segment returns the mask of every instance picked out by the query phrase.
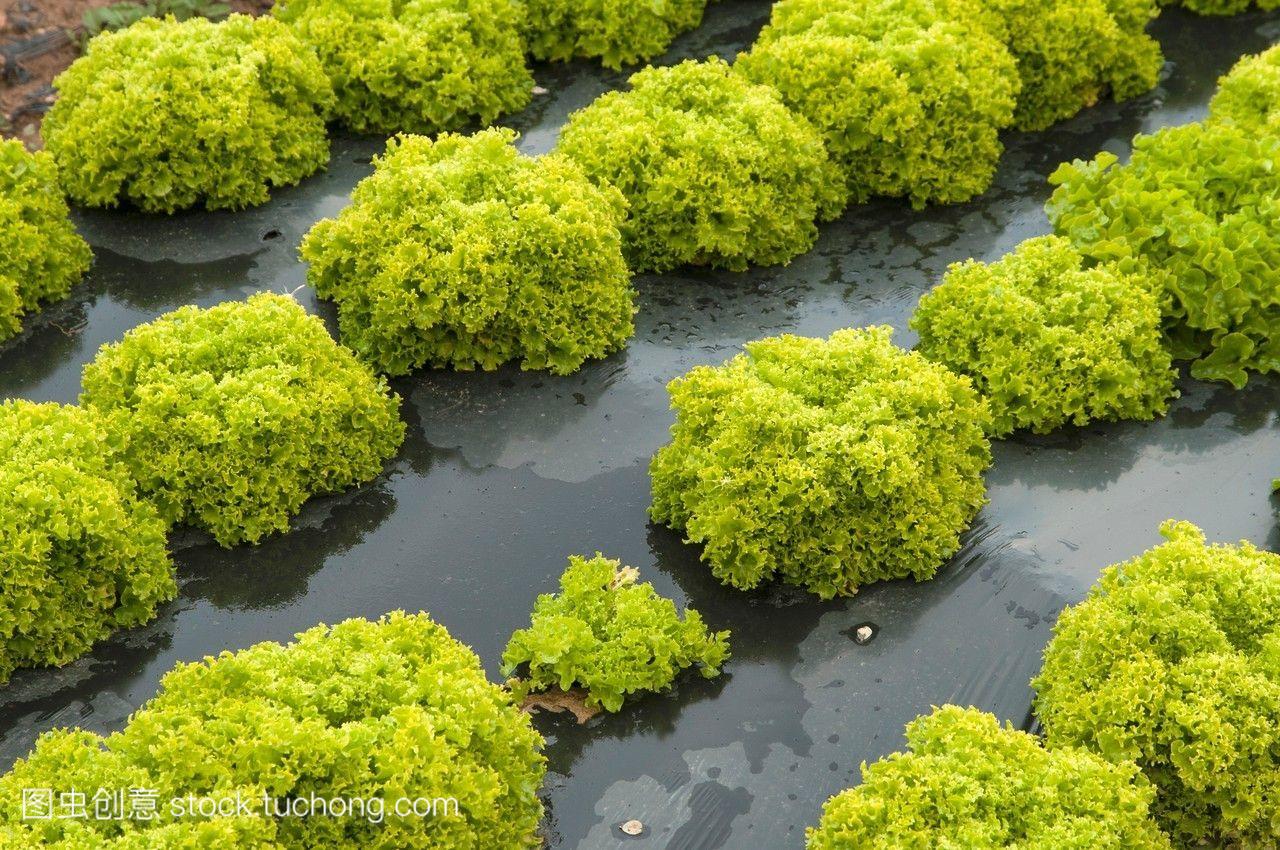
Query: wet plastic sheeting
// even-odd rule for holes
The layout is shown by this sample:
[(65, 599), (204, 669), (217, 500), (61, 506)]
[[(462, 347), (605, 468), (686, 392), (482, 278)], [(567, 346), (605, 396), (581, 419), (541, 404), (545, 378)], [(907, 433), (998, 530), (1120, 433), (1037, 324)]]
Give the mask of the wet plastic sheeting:
[[(551, 590), (568, 554), (602, 552), (638, 567), (662, 592), (700, 609), (714, 627), (734, 630), (734, 658), (722, 680), (682, 679), (674, 693), (641, 699), (585, 728), (542, 717), (551, 769), (547, 792), (554, 846), (561, 848), (799, 848), (826, 797), (857, 781), (859, 764), (899, 748), (903, 723), (939, 703), (973, 704), (1022, 725), (1031, 724), (1029, 685), (1057, 612), (1082, 596), (1102, 567), (1151, 547), (1164, 518), (1192, 519), (1216, 539), (1278, 544), (1268, 482), (1280, 472), (1279, 380), (1255, 379), (1241, 392), (1187, 380), (1169, 417), (1154, 423), (1069, 429), (1044, 439), (1019, 437), (996, 446), (989, 500), (961, 553), (930, 583), (894, 582), (866, 588), (854, 599), (825, 604), (783, 587), (745, 594), (720, 587), (676, 534), (647, 523), (647, 460), (670, 428), (664, 383), (697, 364), (722, 362), (747, 340), (784, 331), (819, 336), (842, 327), (890, 322), (905, 346), (915, 341), (904, 325), (917, 300), (951, 261), (996, 257), (1044, 230), (1045, 177), (1059, 162), (1108, 149), (1123, 153), (1133, 133), (1201, 118), (1217, 78), (1240, 57), (1280, 40), (1280, 17), (1257, 14), (1215, 21), (1168, 11), (1155, 27), (1171, 61), (1160, 89), (1123, 107), (1108, 103), (1046, 133), (1011, 136), (996, 187), (973, 204), (916, 212), (895, 201), (858, 207), (824, 230), (817, 249), (785, 268), (734, 274), (694, 270), (641, 280), (637, 336), (626, 351), (564, 379), (507, 369), (491, 374), (424, 373), (396, 383), (410, 427), (406, 446), (384, 476), (367, 487), (308, 504), (291, 532), (256, 547), (223, 551), (192, 531), (174, 537), (182, 594), (153, 625), (115, 637), (67, 669), (21, 672), (0, 694), (3, 765), (25, 752), (38, 732), (58, 724), (111, 730), (155, 692), (159, 677), (175, 663), (290, 635), (313, 624), (404, 609), (429, 611), (478, 652), (495, 678), (504, 640), (526, 620), (536, 594)], [(0, 384), (7, 396), (73, 402), (81, 367), (98, 347), (135, 325), (186, 303), (210, 305), (260, 290), (295, 291), (306, 281), (294, 249), (312, 222), (340, 210), (382, 140), (338, 139), (329, 171), (254, 211), (158, 218), (123, 212), (84, 213), (78, 220), (97, 253), (97, 268), (70, 300), (37, 317), (26, 335), (0, 349)], [(625, 79), (585, 64), (537, 69), (545, 94), (515, 122), (530, 153), (549, 149), (567, 114)], [(732, 54), (753, 39), (769, 8), (759, 1), (716, 3), (704, 28), (681, 40), (672, 57)], [(647, 825), (644, 837), (625, 838), (615, 826), (634, 817)], [(868, 622), (877, 632), (865, 645), (852, 638)], [(304, 287), (297, 297), (332, 319)]]

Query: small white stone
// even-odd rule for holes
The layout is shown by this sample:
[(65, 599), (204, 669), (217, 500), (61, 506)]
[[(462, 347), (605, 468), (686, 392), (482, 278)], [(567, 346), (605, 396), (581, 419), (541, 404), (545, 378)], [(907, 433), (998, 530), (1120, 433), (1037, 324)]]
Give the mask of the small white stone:
[(623, 833), (629, 836), (638, 836), (642, 834), (644, 830), (644, 826), (641, 821), (632, 819), (622, 824), (618, 827)]
[(856, 630), (856, 640), (860, 643), (867, 643), (874, 637), (874, 631), (869, 625), (863, 625)]
[(540, 96), (548, 94), (549, 90), (547, 88), (540, 86), (533, 86), (532, 93), (536, 96)]

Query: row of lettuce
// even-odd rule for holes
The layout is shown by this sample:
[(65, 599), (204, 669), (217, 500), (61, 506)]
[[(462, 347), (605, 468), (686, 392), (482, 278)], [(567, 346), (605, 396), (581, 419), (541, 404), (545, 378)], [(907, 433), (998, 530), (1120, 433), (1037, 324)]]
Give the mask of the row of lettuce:
[[(178, 668), (165, 677), (160, 694), (108, 739), (69, 729), (51, 733), (0, 782), (0, 848), (385, 847), (491, 848), (536, 846), (543, 772), (542, 741), (516, 704), (531, 691), (583, 689), (586, 705), (616, 712), (630, 694), (665, 689), (688, 667), (714, 677), (729, 655), (727, 632), (711, 633), (696, 611), (680, 612), (632, 570), (600, 556), (570, 559), (558, 594), (539, 597), (528, 628), (515, 632), (502, 658), (509, 688), (489, 684), (474, 654), (423, 613), (315, 628), (287, 647), (272, 643)], [(226, 546), (283, 530), (304, 499), (373, 478), (403, 440), (398, 398), (291, 298), (265, 294), (208, 309), (184, 308), (130, 332), (85, 368), (80, 406), (9, 401), (0, 406), (0, 575), (0, 679), (19, 667), (67, 663), (117, 628), (143, 625), (178, 592), (166, 537), (172, 521), (200, 526)], [(341, 792), (348, 799), (446, 798), (459, 801), (453, 818), (277, 818), (256, 801)], [(240, 816), (186, 817), (163, 805), (140, 820), (112, 814), (114, 802), (137, 792), (159, 799), (246, 800), (253, 807)], [(28, 788), (76, 795), (95, 817), (28, 817)]]
[[(172, 211), (202, 202), (213, 209), (265, 202), (269, 187), (295, 183), (327, 162), (326, 123), (330, 118), (360, 132), (432, 134), (490, 122), (527, 106), (535, 85), (525, 54), (546, 59), (598, 54), (613, 66), (655, 56), (702, 18), (706, 0), (664, 0), (652, 3), (573, 3), (566, 0), (282, 0), (267, 19), (233, 16), (222, 23), (149, 21), (93, 39), (85, 56), (55, 82), (60, 96), (45, 124), (46, 141), (63, 171), (66, 190), (78, 202), (99, 207), (127, 200), (147, 210)], [(962, 201), (988, 188), (1002, 149), (998, 135), (1004, 128), (1043, 129), (1110, 94), (1121, 100), (1152, 89), (1162, 65), (1160, 47), (1144, 30), (1159, 8), (1154, 0), (1054, 0), (1050, 4), (1004, 0), (783, 0), (755, 44), (734, 66), (744, 80), (768, 90), (722, 84), (713, 96), (699, 79), (674, 82), (673, 110), (685, 99), (726, 110), (723, 123), (710, 113), (701, 140), (718, 151), (743, 140), (737, 120), (752, 114), (762, 127), (801, 119), (811, 147), (843, 176), (848, 195), (829, 199), (833, 205), (878, 195), (908, 197), (916, 204)], [(637, 95), (634, 108), (601, 108), (585, 119), (584, 143), (638, 123), (664, 132), (670, 157), (681, 152), (680, 133), (667, 131)], [(703, 158), (688, 162), (700, 178), (734, 179), (734, 163)], [(764, 136), (762, 156), (786, 163), (793, 155), (784, 139)], [(760, 177), (786, 200), (788, 187), (766, 172)], [(587, 159), (617, 168), (598, 144)], [(815, 211), (783, 203), (781, 215), (798, 217)], [(633, 149), (639, 137), (612, 142)], [(803, 172), (788, 183), (810, 182)]]
[[(582, 688), (588, 705), (616, 712), (628, 695), (669, 687), (680, 672), (696, 665), (705, 677), (715, 676), (729, 654), (726, 632), (710, 633), (695, 610), (680, 616), (675, 605), (638, 580), (637, 571), (598, 556), (571, 559), (558, 594), (539, 597), (529, 628), (515, 632), (503, 656), (506, 671), (524, 673), (503, 688), (489, 682), (476, 655), (425, 614), (393, 613), (376, 622), (357, 619), (309, 630), (287, 645), (269, 643), (180, 666), (163, 677), (159, 694), (133, 715), (122, 731), (105, 737), (78, 730), (56, 730), (41, 737), (32, 753), (0, 779), (0, 848), (193, 850), (198, 847), (250, 847), (261, 850), (319, 847), (479, 849), (541, 847), (543, 741), (518, 701), (533, 690)], [(316, 817), (281, 817), (291, 801), (315, 799), (380, 802), (377, 819), (354, 809)], [(50, 789), (58, 801), (73, 793), (92, 817), (41, 817), (24, 796), (31, 789)], [(390, 808), (398, 800), (449, 801), (428, 817)], [(139, 793), (159, 803), (138, 818), (121, 801)]]
[[(1275, 172), (1280, 115), (1280, 48), (1244, 60), (1223, 80), (1205, 121), (1140, 137), (1127, 164), (1110, 153), (1059, 168), (1047, 209), (1056, 234), (1030, 240), (996, 263), (958, 263), (920, 304), (910, 323), (921, 337), (915, 353), (893, 348), (887, 328), (839, 331), (827, 340), (781, 337), (748, 344), (746, 352), (723, 367), (699, 368), (673, 383), (674, 439), (652, 461), (653, 517), (684, 531), (722, 582), (743, 588), (779, 578), (826, 597), (848, 594), (869, 581), (900, 577), (929, 578), (952, 553), (983, 501), (982, 473), (990, 461), (987, 439), (1024, 428), (1044, 432), (1068, 423), (1155, 417), (1176, 394), (1174, 360), (1190, 360), (1192, 375), (1244, 386), (1250, 373), (1275, 371), (1280, 264), (1274, 227), (1280, 184)], [(1249, 545), (1211, 547), (1193, 525), (1170, 522), (1162, 529), (1169, 541), (1131, 562), (1107, 569), (1084, 603), (1062, 614), (1034, 685), (1044, 741), (1000, 726), (994, 718), (950, 705), (908, 728), (909, 751), (866, 768), (863, 784), (832, 799), (810, 839), (810, 848), (954, 846), (975, 847), (1271, 847), (1280, 817), (1280, 558)]]
[[(475, 655), (424, 614), (393, 613), (379, 621), (353, 620), (309, 630), (287, 645), (269, 643), (180, 666), (164, 678), (160, 692), (113, 735), (55, 729), (0, 779), (0, 847), (156, 850), (215, 846), (509, 848), (542, 846), (543, 741), (516, 702), (528, 689), (585, 687), (593, 703), (615, 711), (629, 694), (668, 687), (679, 671), (695, 665), (712, 677), (728, 655), (725, 633), (710, 634), (694, 611), (683, 618), (630, 569), (599, 556), (572, 559), (559, 595), (540, 596), (529, 628), (514, 634), (503, 661), (529, 676), (509, 690), (489, 683)], [(1249, 545), (1211, 546), (1191, 524), (1170, 522), (1161, 529), (1168, 542), (1105, 572), (1084, 602), (1062, 614), (1034, 685), (1045, 739), (1019, 732), (974, 709), (945, 706), (907, 726), (907, 750), (863, 768), (863, 783), (832, 798), (807, 838), (810, 850), (894, 847), (1169, 849), (1194, 846), (1269, 847), (1280, 812), (1280, 734), (1273, 721), (1280, 708), (1280, 557)], [(200, 800), (183, 809), (164, 804), (146, 817), (23, 818), (29, 789), (73, 790), (87, 807), (142, 791), (161, 801)], [(279, 817), (279, 800), (351, 800), (448, 799), (456, 806), (440, 816)]]
[(1085, 848), (1152, 850), (1193, 847), (1272, 848), (1280, 815), (1280, 733), (1274, 721), (1280, 708), (1280, 557), (1250, 545), (1207, 545), (1203, 533), (1189, 523), (1168, 521), (1161, 529), (1168, 541), (1128, 562), (1107, 568), (1084, 602), (1063, 612), (1045, 652), (1043, 669), (1033, 681), (1036, 712), (1044, 727), (1043, 739), (999, 725), (995, 717), (948, 705), (908, 725), (908, 750), (864, 768), (864, 783), (829, 800), (818, 828), (810, 830), (809, 850), (851, 850), (864, 847)]
[(915, 352), (895, 348), (888, 328), (846, 329), (823, 341), (784, 336), (757, 342), (724, 367), (700, 367), (672, 383), (673, 439), (652, 461), (653, 518), (683, 531), (722, 582), (746, 589), (779, 577), (826, 597), (851, 594), (870, 581), (902, 577), (929, 578), (952, 553), (984, 501), (983, 473), (991, 461), (988, 439), (1022, 429), (1042, 432), (1098, 420), (1153, 419), (1177, 396), (1175, 361), (1190, 360), (1193, 376), (1244, 385), (1250, 372), (1274, 372), (1280, 365), (1280, 239), (1274, 227), (1280, 207), (1280, 133), (1280, 47), (1242, 61), (1224, 80), (1205, 121), (1136, 138), (1132, 160), (1122, 165), (1111, 153), (1062, 166), (1051, 178), (1057, 187), (1047, 207), (1056, 234), (1029, 240), (998, 261), (957, 263), (921, 302), (909, 322), (920, 338)]
[[(620, 346), (631, 330), (618, 281), (630, 273), (661, 272), (689, 263), (736, 269), (787, 262), (814, 246), (818, 224), (873, 196), (906, 197), (916, 204), (964, 201), (988, 189), (1002, 151), (1001, 130), (1045, 128), (1106, 96), (1129, 97), (1154, 87), (1161, 64), (1159, 45), (1143, 31), (1158, 9), (1152, 0), (1057, 0), (1048, 7), (1012, 0), (782, 0), (753, 47), (731, 64), (713, 58), (635, 74), (629, 91), (608, 93), (570, 118), (551, 157), (486, 168), (468, 142), (393, 139), (374, 185), (358, 194), (359, 212), (316, 236), (307, 258), (329, 268), (322, 279), (350, 309), (349, 333), (358, 351), (394, 371), (430, 363), (491, 365), (498, 357), (566, 370)], [(63, 206), (29, 184), (57, 185), (78, 204), (109, 207), (125, 201), (148, 211), (242, 207), (267, 201), (270, 187), (295, 183), (328, 163), (327, 123), (334, 118), (357, 130), (435, 133), (491, 121), (526, 104), (534, 83), (525, 62), (526, 39), (538, 56), (606, 55), (625, 62), (653, 54), (701, 17), (703, 2), (570, 4), (547, 0), (434, 0), (427, 2), (285, 0), (269, 18), (234, 16), (222, 22), (147, 19), (123, 31), (99, 36), (57, 82), (60, 97), (44, 123), (48, 155), (32, 165), (9, 161), (9, 173), (31, 172), (4, 185), (6, 230), (0, 277), (13, 292), (0, 305), (0, 336), (16, 333), (23, 314), (64, 295), (86, 269), (89, 256), (70, 236), (46, 254), (36, 232), (68, 233)], [(406, 321), (382, 314), (385, 297), (408, 304), (418, 325), (469, 331), (502, 312), (503, 298), (531, 324), (540, 320), (493, 280), (479, 251), (498, 234), (563, 246), (546, 261), (523, 255), (515, 269), (534, 291), (555, 275), (580, 276), (589, 251), (608, 269), (589, 289), (606, 296), (599, 312), (518, 334), (502, 328), (495, 349), (424, 356), (396, 332)], [(489, 304), (479, 315), (437, 317), (440, 299), (411, 297), (424, 273), (401, 276), (404, 286), (348, 293), (351, 265), (385, 278), (407, 264), (405, 239), (464, 264), (462, 279), (486, 278)], [(424, 171), (436, 186), (467, 199), (448, 221), (402, 219), (384, 198)], [(480, 173), (503, 174), (501, 184), (454, 176), (444, 162), (456, 154)], [(395, 229), (385, 240), (347, 238), (343, 228), (364, 221)], [(523, 352), (512, 336), (537, 339), (560, 331), (550, 350)], [(529, 218), (506, 223), (493, 215), (492, 202), (531, 212)], [(447, 233), (459, 237), (452, 253), (435, 240)], [(581, 218), (586, 204), (601, 211), (598, 220)]]
[[(1158, 10), (1154, 0), (1054, 0), (1049, 8), (1016, 0), (783, 0), (755, 45), (734, 64), (734, 80), (713, 72), (673, 76), (646, 71), (630, 96), (607, 95), (570, 125), (580, 131), (564, 146), (594, 179), (632, 176), (652, 183), (651, 204), (685, 208), (677, 245), (644, 245), (636, 271), (647, 270), (649, 254), (679, 252), (683, 240), (725, 265), (784, 262), (812, 245), (813, 221), (875, 195), (908, 197), (916, 204), (963, 201), (987, 189), (1002, 151), (998, 133), (1006, 128), (1043, 129), (1110, 94), (1125, 99), (1153, 88), (1162, 63), (1159, 45), (1143, 31)], [(324, 167), (329, 157), (325, 123), (334, 120), (359, 132), (433, 134), (491, 122), (528, 105), (535, 85), (525, 54), (545, 59), (600, 54), (612, 65), (655, 56), (680, 32), (700, 22), (706, 0), (585, 4), (556, 0), (283, 0), (266, 19), (233, 16), (224, 22), (149, 20), (92, 40), (85, 55), (55, 82), (60, 96), (44, 125), (47, 146), (59, 164), (65, 191), (79, 204), (108, 207), (126, 200), (146, 210), (169, 212), (202, 203), (210, 208), (236, 208), (265, 202), (270, 188), (292, 184)], [(643, 206), (632, 211), (641, 231), (654, 227)], [(736, 232), (741, 237), (728, 251), (714, 240)], [(750, 207), (753, 186), (771, 202)], [(632, 202), (644, 196), (619, 186)], [(676, 194), (661, 197), (664, 180)]]
[[(79, 405), (9, 401), (0, 406), (0, 475), (3, 481), (3, 592), (0, 596), (0, 681), (20, 667), (67, 664), (117, 628), (144, 625), (177, 590), (166, 536), (175, 522), (203, 529), (224, 546), (258, 542), (264, 535), (285, 530), (306, 499), (368, 481), (381, 474), (405, 437), (397, 395), (348, 350), (334, 343), (323, 323), (285, 295), (259, 294), (242, 303), (227, 303), (208, 309), (186, 307), (130, 331), (120, 343), (106, 345), (84, 370)], [(715, 672), (727, 653), (722, 635), (712, 639), (695, 611), (681, 622), (670, 604), (613, 561), (575, 559), (564, 576), (563, 599), (538, 603), (533, 631), (517, 634), (508, 653), (509, 667), (530, 663), (526, 685), (543, 690), (568, 673), (562, 687), (585, 686), (593, 703), (615, 710), (629, 691), (663, 688), (679, 670), (696, 662)], [(643, 646), (648, 667), (604, 663), (642, 676), (631, 685), (609, 680), (607, 671), (591, 673), (576, 660), (590, 636), (613, 622), (612, 606), (628, 617), (659, 617), (637, 632), (653, 643), (618, 641), (608, 651), (633, 653)], [(567, 623), (579, 608), (592, 614), (572, 629)], [(652, 610), (665, 604), (666, 621)]]

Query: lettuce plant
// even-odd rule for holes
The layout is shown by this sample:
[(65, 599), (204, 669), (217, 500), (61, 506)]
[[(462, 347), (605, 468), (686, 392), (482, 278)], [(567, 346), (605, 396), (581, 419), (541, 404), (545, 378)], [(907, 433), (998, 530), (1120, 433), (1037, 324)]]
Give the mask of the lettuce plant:
[(688, 608), (682, 620), (673, 601), (658, 595), (650, 583), (639, 581), (639, 572), (599, 555), (591, 559), (573, 556), (560, 580), (561, 593), (538, 596), (529, 628), (515, 631), (503, 654), (503, 675), (510, 675), (523, 666), (528, 675), (512, 684), (518, 694), (558, 687), (566, 692), (577, 685), (588, 691), (587, 705), (617, 712), (630, 694), (667, 689), (681, 671), (697, 665), (705, 678), (715, 678), (729, 656), (728, 631), (710, 633), (698, 612)]
[(995, 437), (1024, 427), (1043, 434), (1069, 422), (1080, 426), (1094, 420), (1151, 419), (1166, 412), (1176, 376), (1162, 331), (1159, 301), (1143, 280), (1104, 264), (1084, 269), (1082, 257), (1065, 238), (1049, 236), (1025, 241), (1015, 252), (990, 265), (971, 260), (951, 266), (940, 286), (922, 298), (910, 326), (920, 334), (919, 351), (929, 359), (971, 378), (992, 409)]
[(635, 2), (631, 0), (525, 0), (526, 16), (525, 35), (530, 53), (537, 59), (563, 61), (578, 57), (600, 57), (606, 67), (618, 69), (625, 65), (652, 58), (664, 52), (679, 33), (696, 28), (701, 22), (708, 0), (656, 0), (652, 2)]
[(55, 163), (47, 152), (29, 154), (20, 142), (0, 139), (0, 342), (20, 332), (24, 315), (38, 309), (41, 304), (66, 297), (90, 266), (92, 255), (88, 245), (78, 234), (69, 219), (69, 211), (58, 182)]
[(46, 146), (57, 162), (63, 187), (74, 201), (87, 206), (113, 206), (124, 199), (149, 212), (171, 212), (203, 202), (208, 209), (239, 208), (266, 202), (269, 188), (294, 184), (327, 165), (329, 153), (325, 124), (334, 96), (318, 60), (282, 24), (271, 19), (235, 15), (217, 25), (199, 17), (184, 22), (147, 18), (123, 30), (94, 37), (85, 54), (53, 82), (60, 95), (43, 124)]
[[(1231, 15), (1243, 13), (1254, 6), (1254, 0), (1160, 0), (1160, 5), (1179, 5), (1199, 15)], [(1258, 0), (1257, 7), (1267, 11), (1280, 8), (1280, 0)]]
[(1280, 126), (1280, 47), (1274, 47), (1260, 54), (1243, 57), (1231, 71), (1220, 80), (1218, 91), (1210, 103), (1210, 120), (1232, 122), (1250, 132), (1275, 134)]
[(83, 37), (90, 38), (103, 32), (123, 29), (147, 17), (165, 17), (171, 15), (178, 20), (185, 20), (195, 17), (201, 17), (216, 21), (224, 19), (231, 14), (232, 8), (229, 4), (215, 0), (123, 0), (106, 6), (97, 6), (86, 9), (81, 17), (80, 23), (83, 30)]
[(156, 502), (165, 518), (204, 527), (225, 547), (287, 529), (289, 518), (313, 495), (335, 492), (377, 476), (403, 440), (404, 427), (398, 416), (399, 399), (348, 351), (334, 343), (320, 319), (308, 315), (293, 298), (263, 293), (241, 303), (227, 303), (205, 310), (190, 305), (130, 331), (121, 342), (104, 346), (84, 371), (81, 403), (103, 416), (109, 430), (122, 442), (121, 454), (146, 494)]
[[(159, 695), (133, 715), (123, 730), (105, 738), (83, 732), (61, 730), (44, 735), (31, 755), (0, 780), (0, 812), (9, 831), (62, 850), (175, 847), (332, 848), (420, 848), (434, 850), (540, 847), (535, 832), (543, 810), (537, 795), (545, 770), (541, 739), (506, 691), (488, 682), (475, 654), (427, 616), (395, 613), (379, 621), (353, 620), (307, 630), (288, 645), (268, 643), (177, 667), (163, 678)], [(91, 798), (99, 790), (153, 789), (165, 803), (152, 823), (83, 820), (19, 821), (22, 788), (73, 788)], [(377, 824), (364, 815), (275, 818), (274, 806), (314, 797), (385, 801), (385, 820)], [(250, 804), (251, 817), (211, 822), (176, 819), (167, 801), (190, 796), (233, 799), (237, 793)], [(447, 801), (429, 817), (397, 816), (392, 808), (397, 799)], [(246, 835), (245, 844), (224, 838), (234, 830)], [(273, 803), (263, 809), (264, 793)]]
[(915, 207), (968, 200), (988, 189), (1003, 149), (997, 133), (1012, 123), (1020, 84), (1016, 62), (1003, 43), (990, 33), (978, 6), (966, 0), (784, 0), (775, 5), (771, 21), (751, 51), (739, 57), (736, 67), (750, 80), (775, 87), (786, 104), (820, 130), (833, 159), (839, 164), (855, 202), (879, 195), (908, 197)]
[(1052, 746), (1087, 746), (1115, 763), (1135, 761), (1158, 788), (1157, 814), (1178, 847), (1213, 846), (1272, 847), (1280, 817), (1280, 624), (1280, 557), (1249, 545), (1207, 545), (1203, 533), (1189, 523), (1169, 521), (1160, 529), (1167, 542), (1125, 563), (1106, 569), (1083, 603), (1062, 613), (1046, 652), (1043, 670), (1035, 682), (1037, 709)]
[(1270, 372), (1280, 366), (1280, 232), (1273, 225), (1280, 216), (1280, 183), (1275, 178), (1274, 163), (1280, 160), (1280, 138), (1221, 121), (1165, 129), (1153, 135), (1136, 137), (1131, 162), (1121, 166), (1115, 155), (1105, 151), (1091, 161), (1063, 164), (1050, 179), (1057, 188), (1046, 207), (1056, 232), (1070, 239), (1090, 260), (1118, 263), (1122, 269), (1154, 279), (1162, 292), (1162, 308), (1175, 359), (1195, 360), (1190, 370), (1196, 378), (1227, 381), (1240, 388), (1247, 382), (1247, 370)]
[(69, 663), (116, 629), (141, 625), (154, 618), (157, 607), (177, 594), (166, 542), (166, 526), (152, 506), (138, 498), (128, 470), (103, 450), (112, 440), (93, 417), (77, 407), (6, 400), (0, 407), (0, 684), (17, 668)]
[(703, 544), (702, 556), (722, 583), (749, 589), (776, 577), (827, 598), (852, 594), (865, 583), (894, 578), (929, 579), (959, 547), (959, 538), (984, 502), (983, 472), (992, 461), (985, 431), (990, 425), (989, 411), (966, 378), (893, 345), (888, 326), (838, 331), (828, 340), (784, 336), (748, 343), (745, 352), (721, 367), (699, 367), (668, 385), (676, 418), (671, 441), (652, 460), (653, 519), (684, 531), (689, 541)]
[[(188, 792), (169, 793), (174, 790), (155, 774), (105, 746), (102, 736), (79, 730), (57, 730), (42, 737), (29, 757), (18, 760), (9, 773), (0, 777), (0, 849), (9, 850), (212, 850), (216, 848), (251, 848), (255, 850), (286, 850), (286, 845), (276, 841), (277, 827), (275, 819), (261, 816), (260, 799), (252, 800), (253, 789), (237, 788), (198, 795), (234, 804), (236, 791), (256, 806), (250, 814), (215, 818), (175, 818), (170, 807), (170, 796), (185, 797)], [(58, 818), (51, 808), (65, 811), (60, 794), (83, 794), (84, 816), (80, 818)], [(26, 790), (53, 792), (53, 807), (23, 799)], [(45, 819), (39, 816), (42, 809), (54, 816)], [(144, 796), (151, 801), (149, 810)]]
[(524, 17), (520, 0), (280, 0), (272, 11), (317, 52), (337, 94), (336, 116), (356, 132), (387, 133), (402, 131), (428, 134), (459, 129), (474, 123), (489, 124), (501, 115), (522, 109), (531, 99), (534, 79), (526, 65), (521, 31)]
[(424, 365), (491, 369), (517, 358), (526, 369), (547, 369), (563, 375), (623, 347), (633, 332), (633, 295), (618, 228), (625, 214), (625, 201), (614, 188), (593, 186), (575, 164), (559, 157), (527, 158), (516, 152), (512, 131), (493, 129), (471, 136), (401, 137), (390, 142), (373, 175), (356, 187), (352, 204), (337, 219), (319, 222), (303, 242), (302, 257), (311, 263), (309, 277), (320, 296), (337, 301), (343, 341), (382, 372), (398, 375)]
[(1046, 750), (1035, 736), (1001, 726), (993, 715), (946, 705), (907, 725), (908, 752), (894, 754), (863, 769), (863, 784), (833, 797), (826, 805), (819, 827), (808, 829), (808, 850), (862, 850), (866, 848), (949, 848), (973, 850), (1171, 850), (1171, 844), (1148, 815), (1154, 791), (1132, 764), (1114, 765), (1077, 747)]
[(578, 163), (594, 182), (617, 187), (630, 203), (630, 214), (622, 228), (625, 252), (633, 270), (664, 272), (688, 262), (743, 271), (751, 264), (781, 264), (810, 249), (817, 239), (816, 220), (834, 218), (842, 209), (847, 195), (815, 129), (789, 112), (770, 88), (748, 83), (717, 57), (702, 62), (688, 61), (671, 68), (648, 68), (631, 77), (631, 91), (608, 93), (572, 116), (561, 134), (558, 151)]
[(1022, 130), (1042, 130), (1095, 104), (1106, 94), (1123, 101), (1154, 89), (1164, 61), (1159, 44), (1144, 31), (1159, 9), (1152, 0), (982, 0), (991, 12), (992, 29), (1008, 46), (1018, 63), (1022, 84), (1014, 124)]
[[(8, 774), (0, 777), (0, 849), (9, 850), (204, 850), (243, 848), (257, 850), (286, 850), (286, 846), (276, 841), (276, 821), (256, 815), (177, 820), (171, 817), (169, 797), (153, 800), (155, 821), (131, 818), (136, 792), (159, 794), (161, 782), (144, 768), (132, 764), (115, 752), (103, 750), (103, 738), (90, 732), (59, 730), (44, 735), (28, 758), (19, 760)], [(62, 812), (60, 793), (84, 794), (84, 818), (37, 817), (40, 808), (27, 801), (29, 818), (20, 817), (24, 811), (24, 790), (53, 792), (54, 806)], [(234, 803), (234, 795), (214, 793), (206, 796)], [(137, 810), (146, 812), (145, 802)]]

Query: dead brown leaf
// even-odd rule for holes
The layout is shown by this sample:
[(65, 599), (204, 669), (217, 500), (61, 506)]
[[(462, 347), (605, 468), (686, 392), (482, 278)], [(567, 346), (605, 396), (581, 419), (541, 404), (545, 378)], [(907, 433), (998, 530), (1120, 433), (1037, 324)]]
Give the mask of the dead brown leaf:
[(531, 715), (543, 710), (556, 713), (565, 712), (572, 713), (578, 723), (583, 725), (599, 713), (599, 709), (587, 706), (587, 691), (575, 688), (567, 691), (557, 688), (547, 691), (528, 694), (520, 706), (521, 710)]

